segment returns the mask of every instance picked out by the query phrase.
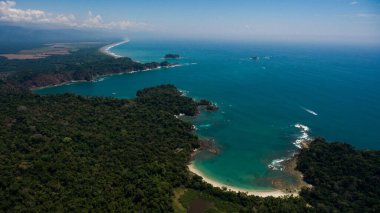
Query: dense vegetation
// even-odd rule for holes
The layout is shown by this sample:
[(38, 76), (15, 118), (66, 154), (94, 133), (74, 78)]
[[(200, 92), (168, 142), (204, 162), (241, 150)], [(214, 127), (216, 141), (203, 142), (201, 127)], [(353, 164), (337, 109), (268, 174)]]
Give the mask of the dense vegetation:
[(7, 73), (6, 78), (0, 81), (0, 212), (46, 212), (57, 211), (74, 212), (78, 211), (121, 212), (164, 212), (194, 210), (202, 209), (211, 212), (380, 212), (380, 151), (355, 151), (350, 145), (338, 143), (327, 143), (321, 139), (317, 139), (311, 143), (309, 149), (302, 150), (298, 157), (298, 169), (303, 172), (305, 181), (313, 185), (312, 189), (302, 189), (301, 197), (275, 198), (261, 198), (240, 193), (228, 192), (203, 182), (201, 177), (189, 174), (187, 167), (192, 149), (200, 147), (199, 139), (193, 133), (192, 125), (176, 118), (178, 114), (193, 116), (198, 113), (198, 109), (213, 110), (218, 109), (210, 101), (204, 100), (197, 102), (188, 97), (184, 97), (172, 84), (143, 89), (137, 92), (135, 99), (128, 100), (94, 97), (90, 98), (71, 94), (40, 96), (32, 94), (27, 88), (54, 84), (71, 80), (90, 80), (100, 75), (169, 65), (165, 62), (141, 64), (127, 58), (115, 59), (98, 53), (98, 47), (83, 48), (69, 55), (55, 56), (37, 60), (8, 60), (0, 57), (0, 73)]
[[(132, 211), (154, 209), (164, 211), (171, 211), (172, 188), (187, 182), (188, 176), (186, 165), (189, 160), (191, 150), (197, 146), (197, 139), (191, 132), (192, 126), (175, 118), (172, 113), (162, 110), (169, 107), (181, 109), (181, 104), (187, 102), (187, 98), (180, 96), (165, 97), (166, 103), (156, 103), (157, 109), (146, 105), (138, 98), (131, 100), (119, 100), (107, 98), (86, 98), (69, 94), (42, 97), (28, 93), (1, 93), (0, 98), (0, 205), (0, 211), (56, 211), (60, 210), (71, 211), (81, 209), (106, 211), (110, 210), (125, 211)], [(146, 90), (151, 92), (155, 90), (177, 93), (175, 87), (165, 86)], [(165, 93), (156, 92), (155, 95), (164, 97)], [(139, 91), (140, 95), (146, 97), (143, 91)]]
[(380, 212), (380, 151), (366, 151), (356, 150), (348, 144), (333, 142), (335, 143), (328, 143), (322, 139), (318, 138), (311, 142), (309, 149), (302, 149), (298, 156), (298, 169), (303, 172), (305, 181), (313, 185), (312, 189), (303, 189), (300, 194), (302, 198), (289, 198), (285, 199), (265, 198), (259, 198), (242, 194), (224, 191), (206, 184), (197, 176), (193, 176), (182, 196), (178, 198), (179, 203), (185, 208), (190, 209), (195, 206), (200, 205), (212, 212), (213, 211), (223, 211), (230, 212), (230, 206), (239, 211), (260, 212)]
[(7, 73), (7, 81), (17, 85), (21, 85), (26, 88), (46, 86), (71, 81), (88, 81), (92, 80), (98, 76), (110, 74), (137, 71), (156, 68), (162, 66), (170, 66), (169, 62), (154, 62), (142, 64), (134, 61), (127, 57), (119, 58), (114, 58), (103, 54), (98, 51), (101, 45), (89, 45), (88, 47), (82, 48), (67, 55), (54, 55), (41, 59), (10, 60), (4, 57), (0, 57), (0, 75), (3, 73)]
[(315, 186), (310, 190), (303, 190), (301, 194), (303, 198), (320, 212), (380, 212), (380, 151), (362, 151), (354, 150), (349, 144), (337, 143), (327, 143), (322, 139), (316, 139), (311, 145), (309, 149), (302, 150), (299, 156), (298, 168), (304, 175), (305, 181)]
[[(182, 95), (181, 91), (176, 90), (174, 86), (170, 85), (162, 85), (164, 86), (153, 88), (146, 88), (141, 90), (137, 92), (138, 102), (143, 104), (151, 108), (165, 111), (177, 115), (181, 113), (186, 114), (184, 115), (192, 116), (196, 115), (197, 111), (197, 103), (191, 98), (187, 97), (175, 98)], [(170, 105), (166, 104), (171, 102), (175, 102), (177, 104), (173, 105), (173, 104)], [(209, 102), (209, 106), (213, 103)]]
[(226, 192), (203, 182), (199, 176), (189, 176), (187, 165), (192, 150), (199, 146), (198, 138), (192, 134), (192, 125), (175, 118), (174, 114), (181, 113), (192, 115), (196, 113), (198, 104), (191, 99), (183, 96), (172, 84), (139, 90), (135, 100), (120, 100), (108, 98), (87, 98), (70, 94), (46, 96), (34, 95), (28, 92), (0, 92), (0, 174), (0, 211), (72, 211), (79, 210), (120, 211), (157, 211), (166, 212), (173, 211), (172, 201), (174, 187), (184, 187), (191, 188), (204, 196), (218, 200), (224, 204), (232, 203), (243, 211), (258, 209), (297, 211), (306, 210), (306, 204), (303, 200), (296, 198), (283, 199), (250, 197), (240, 193)]
[[(294, 197), (280, 198), (275, 198), (271, 197), (263, 198), (255, 196), (249, 196), (244, 193), (236, 193), (231, 191), (227, 191), (223, 189), (212, 187), (212, 185), (203, 182), (201, 177), (194, 175), (189, 181), (186, 185), (190, 193), (194, 193), (194, 190), (198, 196), (191, 195), (192, 199), (186, 198), (188, 202), (182, 204), (188, 208), (190, 203), (196, 199), (201, 199), (209, 202), (214, 205), (218, 211), (227, 212), (231, 212), (227, 206), (232, 206), (235, 208), (235, 212), (315, 212), (313, 208), (307, 205), (307, 203), (301, 198)], [(184, 196), (189, 196), (185, 194)]]

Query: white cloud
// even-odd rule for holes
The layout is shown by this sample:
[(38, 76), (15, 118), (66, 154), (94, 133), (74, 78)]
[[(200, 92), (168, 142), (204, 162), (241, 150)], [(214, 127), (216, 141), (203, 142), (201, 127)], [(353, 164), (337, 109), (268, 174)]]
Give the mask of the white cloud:
[(93, 15), (91, 11), (88, 12), (88, 17), (84, 20), (78, 20), (75, 16), (71, 14), (67, 15), (63, 14), (54, 14), (40, 10), (30, 9), (25, 10), (16, 8), (16, 1), (0, 1), (0, 21), (7, 22), (30, 23), (36, 23), (55, 24), (73, 27), (92, 28), (115, 29), (125, 29), (133, 27), (139, 27), (147, 25), (143, 23), (138, 23), (125, 20), (109, 22), (104, 22), (100, 15)]
[(108, 22), (104, 22), (101, 16), (99, 15), (93, 15), (91, 11), (90, 12), (89, 10), (87, 19), (82, 22), (81, 26), (86, 27), (96, 28), (113, 29), (125, 29), (133, 27), (144, 26), (147, 24), (141, 23), (137, 23), (125, 20), (119, 21)]
[(359, 3), (357, 1), (353, 1), (348, 4), (350, 5), (355, 5)]
[(6, 7), (12, 7), (16, 5), (17, 4), (13, 1), (0, 1), (0, 6), (1, 8)]

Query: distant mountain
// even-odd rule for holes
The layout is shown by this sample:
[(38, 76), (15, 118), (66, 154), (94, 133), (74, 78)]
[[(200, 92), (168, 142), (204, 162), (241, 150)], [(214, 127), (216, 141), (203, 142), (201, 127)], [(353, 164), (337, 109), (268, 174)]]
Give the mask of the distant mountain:
[(112, 36), (110, 33), (97, 31), (89, 31), (74, 29), (51, 29), (34, 27), (22, 26), (15, 26), (4, 24), (0, 24), (0, 53), (16, 52), (20, 50), (40, 46), (41, 44), (55, 42), (69, 42), (92, 41), (103, 41), (118, 40), (117, 36)]

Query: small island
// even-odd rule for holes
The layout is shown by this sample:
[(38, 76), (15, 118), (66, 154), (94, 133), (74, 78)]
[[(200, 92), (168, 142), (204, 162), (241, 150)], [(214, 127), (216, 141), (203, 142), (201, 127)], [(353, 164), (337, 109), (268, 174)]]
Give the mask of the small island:
[(180, 57), (180, 55), (178, 54), (166, 54), (164, 58), (167, 59), (179, 59)]
[[(207, 152), (208, 156), (213, 157), (223, 154), (223, 148), (212, 139), (201, 138), (197, 135), (191, 122), (177, 118), (181, 115), (191, 117), (197, 116), (202, 111), (213, 111), (218, 109), (217, 105), (206, 99), (195, 100), (186, 96), (173, 85), (166, 84), (139, 90), (133, 99), (117, 99), (109, 97), (87, 97), (67, 93), (44, 96), (33, 94), (30, 89), (76, 81), (91, 81), (100, 76), (134, 72), (175, 66), (175, 63), (163, 62), (140, 63), (126, 57), (116, 58), (98, 52), (100, 44), (95, 44), (64, 54), (35, 59), (15, 60), (0, 56), (0, 133), (3, 159), (0, 163), (1, 178), (0, 209), (6, 212), (33, 210), (47, 212), (86, 210), (103, 211), (109, 210), (135, 212), (179, 212), (201, 207), (201, 211), (229, 212), (379, 212), (380, 188), (379, 169), (380, 151), (358, 150), (347, 144), (326, 141), (320, 138), (309, 141), (300, 142), (300, 150), (291, 158), (283, 162), (284, 171), (297, 178), (294, 186), (276, 178), (272, 179), (273, 190), (253, 190), (225, 184), (199, 170), (193, 160), (197, 152)], [(306, 126), (296, 125), (305, 134), (308, 130)]]

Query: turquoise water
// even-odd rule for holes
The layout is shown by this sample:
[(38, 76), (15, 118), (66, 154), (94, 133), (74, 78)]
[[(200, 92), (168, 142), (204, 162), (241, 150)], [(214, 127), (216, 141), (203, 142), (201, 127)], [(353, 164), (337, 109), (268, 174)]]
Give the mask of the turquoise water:
[[(221, 152), (218, 156), (205, 153), (198, 156), (195, 162), (196, 167), (209, 176), (229, 185), (251, 189), (271, 189), (271, 181), (279, 177), (291, 183), (292, 179), (279, 170), (274, 170), (268, 167), (273, 160), (288, 157), (297, 149), (293, 144), (303, 133), (293, 126), (298, 123), (310, 127), (309, 135), (313, 137), (321, 136), (333, 141), (343, 141), (363, 149), (380, 149), (380, 49), (365, 47), (272, 44), (228, 43), (184, 41), (133, 41), (111, 49), (117, 54), (130, 57), (135, 60), (143, 62), (152, 61), (161, 61), (165, 53), (178, 53), (183, 57), (177, 61), (185, 65), (180, 67), (107, 77), (94, 82), (73, 84), (35, 91), (40, 94), (71, 92), (83, 95), (98, 96), (110, 96), (120, 98), (132, 98), (137, 90), (145, 87), (169, 83), (174, 84), (180, 89), (188, 92), (189, 96), (208, 99), (218, 104), (220, 110), (213, 113), (204, 113), (194, 120), (199, 135), (214, 138)], [(252, 56), (270, 56), (256, 61), (248, 59)]]

